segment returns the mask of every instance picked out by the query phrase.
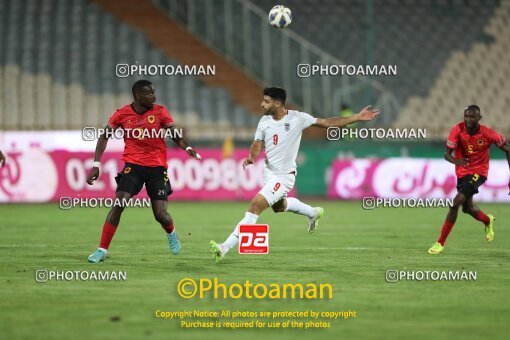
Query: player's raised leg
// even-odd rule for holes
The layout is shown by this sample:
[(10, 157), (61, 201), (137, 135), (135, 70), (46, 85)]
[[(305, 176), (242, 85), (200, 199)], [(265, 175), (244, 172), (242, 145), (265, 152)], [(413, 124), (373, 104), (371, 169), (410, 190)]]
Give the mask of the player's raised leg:
[[(122, 206), (115, 205), (110, 211), (107, 216), (106, 220), (103, 227), (102, 234), (99, 246), (97, 250), (92, 254), (88, 257), (88, 261), (92, 263), (98, 263), (105, 260), (108, 249), (112, 239), (116, 231), (120, 221), (121, 215), (125, 208)], [(133, 195), (127, 192), (118, 191), (116, 194), (116, 198), (118, 202), (125, 202), (131, 198)]]
[(308, 233), (313, 233), (317, 228), (319, 224), (319, 220), (324, 214), (324, 209), (321, 207), (313, 207), (307, 204), (300, 201), (299, 199), (291, 197), (286, 197), (272, 205), (272, 208), (275, 213), (282, 212), (291, 212), (302, 215), (306, 216), (308, 220)]
[(276, 175), (266, 169), (264, 174), (266, 183), (260, 192), (267, 200), (275, 213), (287, 211), (306, 216), (308, 220), (308, 232), (313, 233), (318, 225), (318, 220), (323, 216), (324, 212), (322, 208), (318, 207), (313, 207), (300, 201), (299, 199), (291, 197), (287, 197), (288, 192), (290, 192), (294, 186), (296, 178), (294, 171), (287, 174), (280, 175)]
[(458, 193), (454, 199), (453, 204), (449, 209), (448, 213), (442, 228), (441, 234), (437, 242), (429, 248), (428, 253), (434, 255), (439, 254), (443, 251), (446, 240), (448, 236), (453, 228), (457, 218), (459, 209), (463, 204), (466, 200), (466, 198), (462, 193)]
[(471, 215), (475, 219), (483, 223), (485, 230), (486, 239), (490, 242), (494, 240), (494, 232), (493, 225), (495, 220), (494, 216), (489, 214), (487, 215), (476, 206), (473, 202), (473, 195), (466, 200), (462, 206), (462, 211), (465, 213)]
[(238, 223), (231, 234), (227, 238), (223, 244), (219, 244), (214, 241), (210, 241), (210, 247), (214, 258), (217, 262), (226, 255), (229, 250), (236, 246), (239, 240), (239, 225), (246, 224), (255, 224), (257, 221), (259, 216), (263, 211), (269, 207), (269, 205), (265, 197), (258, 193), (253, 199), (248, 210), (245, 214), (244, 218)]

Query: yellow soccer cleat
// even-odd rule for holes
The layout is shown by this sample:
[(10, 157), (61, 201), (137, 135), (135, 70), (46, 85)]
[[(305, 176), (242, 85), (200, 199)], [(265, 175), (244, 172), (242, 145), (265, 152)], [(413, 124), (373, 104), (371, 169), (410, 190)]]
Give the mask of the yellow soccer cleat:
[(490, 221), (488, 225), (486, 226), (485, 227), (486, 240), (491, 243), (494, 239), (494, 231), (493, 226), (495, 219), (496, 218), (492, 215), (488, 214), (487, 216), (489, 217)]
[(437, 255), (442, 253), (444, 248), (439, 242), (437, 242), (429, 248), (428, 253), (433, 255)]
[(222, 249), (221, 245), (212, 240), (211, 240), (209, 244), (213, 257), (216, 262), (219, 262), (224, 256), (225, 255)]

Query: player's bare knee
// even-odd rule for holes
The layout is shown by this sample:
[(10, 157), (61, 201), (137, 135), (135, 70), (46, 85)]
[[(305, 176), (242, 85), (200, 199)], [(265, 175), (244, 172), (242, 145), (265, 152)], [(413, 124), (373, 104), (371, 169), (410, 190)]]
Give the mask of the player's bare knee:
[(133, 195), (128, 192), (121, 191), (117, 191), (116, 193), (116, 197), (119, 198), (129, 198)]
[(479, 209), (476, 207), (470, 206), (468, 210), (468, 211), (464, 212), (475, 217), (479, 212)]
[(455, 197), (451, 207), (452, 210), (452, 208), (456, 210), (457, 210), (462, 206), (464, 210), (465, 203), (464, 205), (465, 201), (465, 200), (464, 196), (459, 196)]
[(116, 192), (116, 199), (120, 201), (120, 202), (124, 202), (129, 200), (132, 196), (130, 193), (124, 192)]
[(168, 212), (162, 209), (159, 209), (154, 212), (154, 216), (156, 220), (157, 221), (161, 224), (167, 225), (172, 222), (171, 216), (168, 213)]
[(264, 210), (268, 208), (270, 204), (269, 203), (267, 199), (262, 195), (259, 192), (254, 198), (251, 202), (247, 212), (249, 212), (253, 214), (260, 215)]
[(160, 214), (162, 215), (155, 215), (155, 218), (157, 222), (163, 225), (168, 225), (170, 223), (169, 220), (166, 215)]
[(248, 212), (258, 215), (263, 211), (261, 210), (256, 202), (252, 202), (249, 207)]
[(462, 212), (468, 214), (472, 211), (471, 210), (470, 207), (468, 207), (464, 205), (462, 207)]

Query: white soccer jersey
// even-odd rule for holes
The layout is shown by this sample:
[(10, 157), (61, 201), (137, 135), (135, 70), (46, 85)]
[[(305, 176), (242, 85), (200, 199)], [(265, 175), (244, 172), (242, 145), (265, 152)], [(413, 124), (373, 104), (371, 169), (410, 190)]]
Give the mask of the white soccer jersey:
[(264, 141), (265, 145), (266, 159), (266, 165), (269, 170), (275, 174), (287, 174), (296, 170), (296, 159), (299, 148), (303, 130), (316, 123), (317, 119), (306, 113), (292, 110), (288, 110), (288, 113), (281, 120), (277, 121), (270, 115), (263, 116), (259, 122), (257, 128), (255, 135), (255, 140)]

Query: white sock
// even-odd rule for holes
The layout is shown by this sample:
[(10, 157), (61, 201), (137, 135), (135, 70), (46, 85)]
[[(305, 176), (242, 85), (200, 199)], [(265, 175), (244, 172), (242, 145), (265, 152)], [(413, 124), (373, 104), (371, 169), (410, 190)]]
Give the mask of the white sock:
[(109, 251), (107, 249), (99, 247), (98, 250), (102, 250), (105, 254)]
[(297, 198), (289, 197), (287, 199), (286, 197), (287, 205), (286, 211), (288, 211), (307, 216), (307, 217), (311, 218), (316, 217), (317, 213), (314, 208), (300, 201)]
[(224, 243), (220, 245), (224, 254), (225, 254), (232, 248), (237, 245), (239, 238), (239, 225), (242, 224), (255, 224), (257, 221), (258, 217), (259, 216), (249, 212), (246, 212), (244, 218), (240, 221), (231, 234), (225, 241)]

